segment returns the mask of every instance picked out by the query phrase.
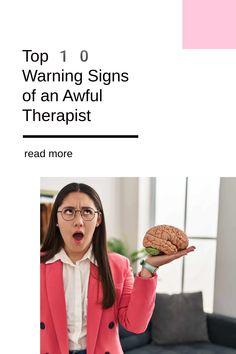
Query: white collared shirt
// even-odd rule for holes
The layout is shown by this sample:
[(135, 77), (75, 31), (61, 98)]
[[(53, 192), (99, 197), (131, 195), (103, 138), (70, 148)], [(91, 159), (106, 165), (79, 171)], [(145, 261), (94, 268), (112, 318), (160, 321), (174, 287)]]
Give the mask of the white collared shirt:
[(87, 325), (87, 311), (88, 285), (90, 270), (90, 261), (96, 265), (97, 265), (92, 249), (92, 244), (81, 260), (77, 261), (75, 265), (67, 255), (63, 248), (52, 258), (45, 263), (52, 263), (58, 260), (61, 260), (63, 264), (63, 275), (65, 299), (66, 303), (67, 319), (69, 346), (69, 350), (79, 350), (86, 349)]

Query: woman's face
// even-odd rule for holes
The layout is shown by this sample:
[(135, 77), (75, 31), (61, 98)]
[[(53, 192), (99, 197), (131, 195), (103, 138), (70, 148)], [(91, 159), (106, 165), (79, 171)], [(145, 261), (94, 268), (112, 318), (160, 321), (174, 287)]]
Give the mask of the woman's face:
[[(93, 236), (95, 229), (101, 222), (101, 215), (96, 212), (93, 219), (89, 221), (84, 221), (82, 217), (80, 212), (76, 212), (73, 220), (67, 221), (63, 219), (61, 212), (57, 213), (58, 222), (57, 226), (59, 227), (61, 235), (64, 241), (64, 247), (65, 251), (69, 257), (74, 263), (78, 260), (80, 260), (87, 251), (91, 244)], [(73, 208), (77, 210), (80, 210), (85, 207), (94, 209), (95, 211), (97, 210), (93, 201), (87, 194), (80, 192), (72, 192), (67, 195), (58, 209), (58, 211), (61, 211), (65, 208)], [(66, 209), (66, 213), (69, 214), (71, 209)]]

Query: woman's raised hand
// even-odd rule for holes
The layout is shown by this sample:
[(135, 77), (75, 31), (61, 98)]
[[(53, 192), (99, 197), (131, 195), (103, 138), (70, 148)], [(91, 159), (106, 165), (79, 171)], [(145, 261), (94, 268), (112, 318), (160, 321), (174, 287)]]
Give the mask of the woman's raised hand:
[(183, 250), (177, 252), (171, 255), (166, 255), (150, 256), (147, 257), (146, 260), (148, 263), (156, 267), (158, 267), (169, 263), (177, 259), (182, 257), (188, 255), (188, 253), (193, 252), (196, 248), (195, 246), (191, 246)]

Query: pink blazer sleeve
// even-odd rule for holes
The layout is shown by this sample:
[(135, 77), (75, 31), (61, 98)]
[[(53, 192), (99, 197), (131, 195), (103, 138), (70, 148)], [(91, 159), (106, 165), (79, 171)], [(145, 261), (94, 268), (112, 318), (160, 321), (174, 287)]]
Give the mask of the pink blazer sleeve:
[(155, 303), (157, 280), (157, 275), (155, 275), (151, 278), (143, 278), (139, 274), (134, 278), (128, 259), (127, 260), (127, 264), (125, 277), (122, 290), (121, 295), (118, 301), (118, 319), (121, 325), (128, 330), (135, 333), (140, 333), (145, 331), (152, 315)]

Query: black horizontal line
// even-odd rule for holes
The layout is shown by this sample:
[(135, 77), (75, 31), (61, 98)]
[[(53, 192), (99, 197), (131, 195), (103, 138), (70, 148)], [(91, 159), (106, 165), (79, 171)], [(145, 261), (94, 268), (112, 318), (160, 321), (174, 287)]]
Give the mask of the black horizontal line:
[(139, 136), (137, 135), (23, 135), (23, 138), (139, 138)]

